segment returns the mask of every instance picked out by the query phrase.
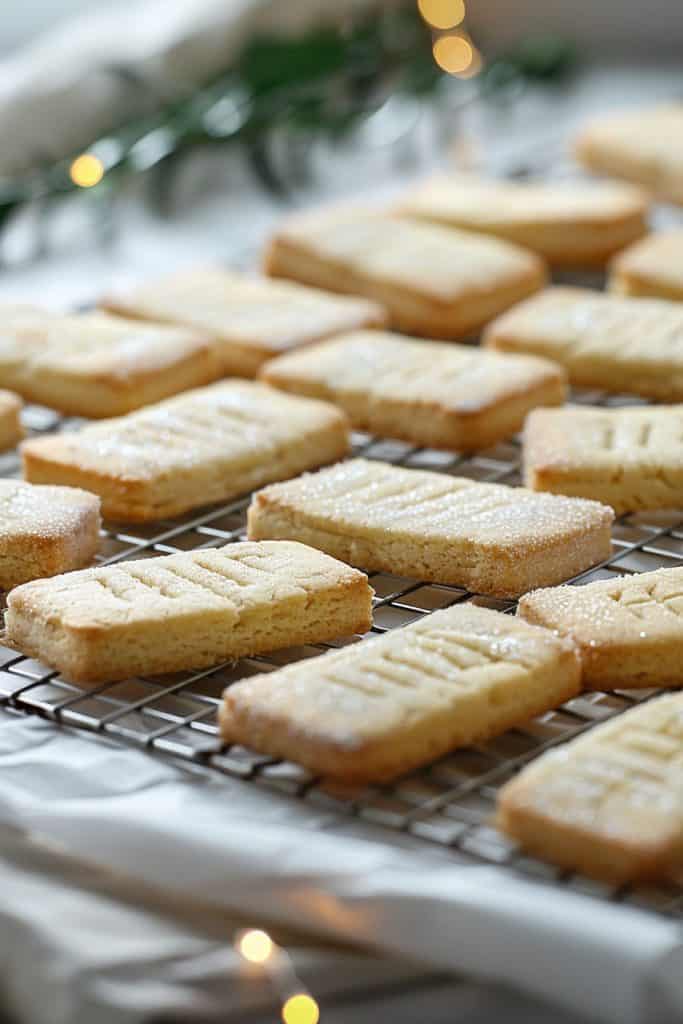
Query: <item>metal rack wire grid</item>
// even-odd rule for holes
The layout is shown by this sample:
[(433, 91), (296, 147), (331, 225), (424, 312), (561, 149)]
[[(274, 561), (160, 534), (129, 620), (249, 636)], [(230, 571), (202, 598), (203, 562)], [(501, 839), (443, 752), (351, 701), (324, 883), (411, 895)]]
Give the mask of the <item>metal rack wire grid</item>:
[[(331, 644), (302, 647), (222, 665), (207, 671), (134, 679), (84, 690), (39, 663), (0, 646), (0, 701), (19, 712), (44, 716), (64, 725), (98, 732), (194, 766), (198, 771), (225, 774), (280, 792), (283, 796), (307, 800), (449, 849), (458, 857), (495, 865), (581, 890), (597, 897), (625, 901), (668, 915), (683, 917), (683, 889), (664, 887), (616, 889), (556, 870), (526, 856), (491, 825), (497, 790), (512, 775), (541, 752), (650, 697), (653, 691), (586, 692), (563, 706), (482, 745), (459, 750), (392, 784), (352, 789), (315, 778), (300, 767), (259, 755), (240, 746), (224, 746), (218, 734), (215, 715), (223, 689), (235, 680), (323, 652), (326, 648), (358, 641), (355, 636)], [(219, 546), (245, 538), (248, 496), (223, 506), (195, 511), (176, 520), (140, 525), (105, 523), (97, 562), (107, 563)], [(683, 510), (676, 512), (622, 515), (615, 523), (611, 558), (571, 581), (578, 585), (599, 579), (683, 564)], [(520, 484), (519, 442), (516, 438), (466, 457), (355, 433), (353, 454), (485, 481)], [(374, 634), (404, 626), (434, 611), (461, 602), (472, 602), (512, 613), (516, 603), (473, 594), (456, 587), (422, 582), (378, 572), (369, 575), (374, 591)], [(69, 427), (71, 422), (44, 408), (27, 407), (24, 421), (31, 434)], [(573, 401), (610, 406), (638, 402), (635, 398), (584, 392), (573, 396)], [(19, 475), (18, 457), (15, 452), (0, 457), (0, 476)]]

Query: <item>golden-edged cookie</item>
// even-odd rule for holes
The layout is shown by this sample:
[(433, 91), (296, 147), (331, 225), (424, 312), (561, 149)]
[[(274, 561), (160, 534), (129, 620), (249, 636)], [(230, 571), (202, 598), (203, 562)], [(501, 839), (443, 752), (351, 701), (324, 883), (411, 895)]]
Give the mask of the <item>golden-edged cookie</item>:
[(579, 587), (565, 586), (538, 590), (524, 596), (519, 603), (518, 614), (530, 622), (547, 627), (571, 638), (580, 650), (583, 666), (584, 684), (587, 688), (622, 689), (683, 685), (683, 663), (681, 659), (681, 646), (683, 642), (683, 566), (593, 582)]
[(531, 489), (594, 499), (611, 506), (618, 514), (643, 509), (683, 507), (683, 405), (668, 406), (640, 406), (613, 408), (582, 406), (569, 406), (559, 409), (536, 409), (527, 417), (523, 437), (524, 483)]
[(617, 251), (644, 235), (647, 229), (648, 198), (645, 193), (631, 186), (618, 183), (527, 182), (484, 179), (467, 175), (440, 175), (422, 182), (404, 198), (399, 208), (403, 214), (461, 229), (480, 232), (505, 239), (533, 250), (556, 266), (600, 266)]
[(612, 292), (624, 295), (661, 298), (676, 301), (683, 301), (683, 230), (653, 233), (626, 249), (615, 258), (610, 265), (609, 287)]
[(535, 406), (562, 404), (566, 393), (565, 373), (558, 365), (533, 357), (508, 356), (462, 345), (416, 340), (385, 332), (363, 331), (342, 336), (269, 361), (259, 374), (267, 383), (290, 392), (327, 399), (344, 409), (354, 427), (421, 445), (448, 449), (471, 450), (486, 447), (520, 430), (527, 412)]
[(662, 400), (683, 401), (683, 305), (656, 299), (634, 299), (580, 288), (554, 287), (520, 304), (493, 322), (485, 332), (484, 345), (502, 351), (535, 354), (554, 360), (565, 367), (573, 384), (613, 392), (629, 392)]
[(335, 291), (361, 295), (381, 303), (389, 312), (391, 326), (405, 332), (433, 338), (454, 339), (470, 334), (511, 305), (542, 287), (545, 279), (544, 265), (537, 255), (504, 241), (362, 209), (343, 208), (304, 214), (287, 221), (273, 236), (265, 258), (265, 268), (271, 276), (288, 278)]
[(195, 507), (228, 500), (271, 481), (285, 478), (343, 457), (349, 446), (348, 425), (342, 411), (327, 403), (290, 396), (253, 382), (229, 380), (196, 390), (120, 418), (86, 426), (79, 430), (25, 441), (22, 446), (24, 476), (36, 483), (64, 483), (83, 487), (101, 496), (104, 516), (125, 521), (143, 521), (171, 517)]
[(4, 451), (15, 446), (24, 435), (20, 417), (22, 402), (19, 396), (10, 391), (0, 390), (0, 452)]
[(588, 124), (577, 137), (575, 148), (577, 157), (587, 167), (595, 171), (640, 184), (661, 198), (683, 204), (683, 102), (654, 107), (606, 114)]
[(26, 309), (0, 308), (0, 380), (28, 400), (45, 405), (68, 414), (97, 418), (121, 414), (195, 386), (204, 384), (220, 376), (221, 372), (209, 338), (185, 328), (146, 324), (100, 313), (61, 315)]
[(178, 273), (143, 285), (126, 295), (107, 297), (102, 304), (114, 312), (141, 319), (167, 322), (198, 329), (213, 338), (224, 375), (253, 377), (262, 363), (286, 350), (342, 332), (366, 326), (384, 326), (388, 316), (378, 303), (357, 297), (345, 297), (290, 282), (279, 282), (219, 269), (197, 269)]
[(357, 782), (386, 780), (409, 771), (458, 747), (487, 739), (556, 706), (578, 693), (580, 674), (577, 656), (571, 643), (497, 612), (467, 604), (436, 612), (407, 627), (272, 672), (243, 680), (226, 689), (219, 715), (222, 737), (264, 753), (297, 761), (313, 772)]
[(537, 586), (563, 581), (609, 557), (612, 510), (595, 502), (544, 494), (498, 484), (482, 483), (438, 473), (405, 468), (358, 458), (316, 473), (269, 487), (255, 493), (247, 516), (250, 539), (296, 539), (367, 570), (381, 570), (408, 577), (466, 587), (472, 591), (506, 597), (515, 596)]
[(541, 756), (500, 790), (497, 821), (500, 828), (534, 854), (568, 870), (576, 870), (616, 884), (680, 879), (683, 868), (683, 695), (664, 696), (641, 705), (596, 728), (589, 733)]
[(257, 654), (292, 645), (319, 642), (367, 630), (371, 624), (371, 589), (364, 574), (303, 545), (283, 542), (257, 544), (234, 543), (223, 547), (103, 566), (25, 585), (9, 594), (6, 621), (7, 637), (14, 647), (57, 670), (74, 682), (103, 682), (184, 669), (201, 668), (249, 654)]
[(75, 488), (55, 486), (38, 486), (11, 479), (0, 479), (0, 589), (7, 590), (29, 580), (51, 576), (81, 567), (91, 560), (99, 547), (100, 503), (97, 496)]

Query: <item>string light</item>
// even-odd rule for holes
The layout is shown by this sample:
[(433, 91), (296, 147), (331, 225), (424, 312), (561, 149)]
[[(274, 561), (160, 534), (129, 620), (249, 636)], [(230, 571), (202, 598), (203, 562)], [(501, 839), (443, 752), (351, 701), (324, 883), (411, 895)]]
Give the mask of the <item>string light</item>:
[(72, 182), (77, 186), (83, 188), (90, 188), (98, 184), (104, 176), (105, 170), (104, 165), (98, 157), (91, 153), (83, 153), (73, 160), (70, 166), (69, 172)]
[(484, 66), (484, 62), (480, 53), (476, 48), (473, 48), (473, 52), (472, 59), (468, 67), (462, 72), (458, 73), (458, 77), (462, 79), (469, 79), (474, 77), (481, 72)]
[(275, 944), (267, 932), (259, 929), (249, 929), (237, 933), (234, 939), (234, 946), (246, 962), (264, 967), (266, 977), (284, 1000), (281, 1012), (283, 1024), (318, 1024), (320, 1013), (318, 1005), (313, 997), (303, 990), (285, 998), (286, 993), (301, 984), (294, 971), (292, 963), (285, 950)]
[(464, 0), (418, 0), (418, 8), (423, 19), (432, 27), (439, 30), (453, 29), (465, 19), (465, 5)]
[(237, 941), (237, 949), (244, 959), (253, 964), (265, 964), (273, 955), (275, 948), (273, 941), (266, 932), (258, 929), (250, 929), (240, 934)]
[(461, 35), (455, 34), (451, 35), (444, 35), (435, 40), (433, 47), (433, 56), (438, 66), (443, 70), (451, 74), (461, 74), (469, 69), (474, 59), (474, 50), (471, 43)]
[(306, 993), (297, 993), (286, 1000), (282, 1008), (282, 1019), (285, 1024), (318, 1024), (320, 1013), (318, 1005), (314, 999)]

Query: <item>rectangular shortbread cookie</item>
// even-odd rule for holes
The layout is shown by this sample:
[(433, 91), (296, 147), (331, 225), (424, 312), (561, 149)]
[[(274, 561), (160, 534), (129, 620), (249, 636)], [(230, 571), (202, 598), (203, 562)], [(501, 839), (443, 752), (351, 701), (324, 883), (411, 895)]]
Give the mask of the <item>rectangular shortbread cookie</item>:
[(458, 747), (487, 739), (558, 705), (577, 693), (580, 679), (579, 661), (571, 644), (543, 631), (496, 612), (466, 603), (434, 613), (409, 626), (269, 673), (243, 680), (226, 689), (219, 715), (223, 737), (269, 755), (294, 760), (313, 772), (357, 782), (385, 780), (407, 772)]
[(646, 230), (648, 203), (645, 193), (629, 185), (608, 183), (527, 182), (483, 179), (466, 175), (441, 175), (426, 180), (406, 196), (399, 208), (403, 214), (461, 229), (485, 233), (506, 239), (535, 251), (555, 265), (583, 266), (602, 265), (615, 252), (644, 235)]
[(33, 309), (0, 309), (0, 380), (29, 401), (46, 405), (68, 414), (97, 418), (121, 414), (195, 386), (202, 385), (221, 376), (221, 371), (210, 340), (194, 331), (126, 320), (103, 313), (59, 315)]
[(327, 403), (285, 395), (264, 385), (245, 381), (225, 381), (178, 396), (121, 418), (83, 427), (80, 431), (28, 440), (22, 446), (25, 479), (40, 483), (62, 483), (81, 486), (101, 496), (105, 517), (127, 521), (143, 521), (175, 516), (189, 509), (230, 499), (262, 485), (337, 460), (347, 453), (349, 442), (347, 420), (341, 411)]
[(287, 391), (327, 399), (344, 409), (353, 427), (427, 446), (465, 450), (484, 448), (519, 431), (528, 411), (538, 405), (555, 405), (563, 403), (566, 390), (564, 371), (554, 363), (534, 357), (501, 355), (468, 346), (408, 339), (395, 334), (367, 331), (345, 335), (276, 359), (264, 365), (261, 375), (266, 382)]
[(683, 868), (683, 695), (664, 696), (630, 710), (573, 741), (541, 756), (499, 792), (498, 826), (534, 854), (566, 869), (577, 870), (616, 884), (680, 879)]
[(102, 305), (114, 312), (137, 318), (172, 323), (201, 330), (213, 338), (224, 375), (253, 377), (263, 362), (293, 347), (319, 340), (334, 334), (366, 326), (384, 326), (388, 316), (378, 303), (356, 297), (344, 297), (290, 282), (277, 282), (219, 269), (198, 269), (180, 273), (143, 285), (128, 295), (107, 297)]
[(590, 169), (611, 176), (640, 184), (660, 197), (678, 203), (683, 203), (683, 103), (679, 103), (603, 115), (595, 119), (582, 130), (576, 141), (575, 149), (578, 159)]
[(264, 261), (267, 272), (272, 276), (289, 278), (330, 290), (361, 295), (381, 303), (389, 312), (391, 326), (401, 331), (434, 338), (454, 339), (472, 333), (509, 306), (542, 287), (545, 279), (544, 265), (537, 255), (501, 240), (365, 210), (345, 208), (300, 215), (287, 222), (273, 237)]
[(566, 368), (571, 382), (580, 386), (599, 388), (611, 392), (629, 392), (662, 400), (683, 401), (683, 305), (656, 299), (636, 299), (601, 293), (587, 289), (556, 286), (522, 303), (492, 323), (484, 336), (485, 345), (502, 351), (531, 353), (555, 360)]
[(252, 539), (279, 538), (299, 540), (367, 570), (382, 570), (408, 577), (466, 587), (475, 592), (513, 597), (537, 586), (565, 580), (609, 557), (612, 510), (597, 503), (546, 494), (427, 471), (409, 469), (357, 458), (317, 473), (265, 488), (254, 495), (248, 514), (249, 535)]
[(525, 485), (536, 491), (547, 491), (597, 500), (611, 506), (617, 514), (642, 509), (683, 507), (683, 405), (671, 406), (640, 406), (613, 408), (567, 406), (560, 409), (537, 409), (530, 413), (524, 428), (523, 454)]
[(4, 451), (15, 446), (24, 435), (24, 431), (21, 422), (20, 416), (22, 405), (21, 399), (14, 393), (4, 390), (0, 390), (0, 451)]
[(683, 301), (683, 230), (653, 233), (623, 251), (610, 264), (609, 286), (611, 291), (618, 294)]
[(621, 689), (683, 685), (683, 661), (680, 656), (683, 640), (683, 566), (595, 582), (577, 587), (565, 586), (534, 591), (520, 599), (518, 613), (528, 621), (557, 631), (572, 638), (580, 650), (584, 668), (584, 683), (587, 688), (606, 689)]
[(57, 670), (74, 682), (104, 682), (171, 671), (208, 667), (222, 661), (298, 644), (315, 643), (368, 630), (371, 624), (371, 589), (364, 574), (300, 544), (279, 542), (259, 544), (234, 543), (223, 547), (99, 567), (21, 586), (9, 595), (6, 620), (7, 638), (17, 649)]
[(95, 495), (70, 487), (38, 486), (11, 479), (0, 479), (0, 589), (7, 590), (29, 580), (51, 576), (81, 567), (91, 560), (99, 547), (100, 501)]

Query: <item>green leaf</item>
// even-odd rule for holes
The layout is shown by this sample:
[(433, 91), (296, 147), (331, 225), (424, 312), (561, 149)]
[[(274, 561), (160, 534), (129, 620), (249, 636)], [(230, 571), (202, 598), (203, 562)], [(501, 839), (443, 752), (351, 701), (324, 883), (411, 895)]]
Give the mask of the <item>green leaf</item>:
[(22, 205), (21, 201), (14, 199), (4, 199), (0, 198), (0, 230), (4, 229), (4, 228), (11, 217)]
[(346, 49), (343, 37), (336, 29), (322, 28), (308, 33), (300, 39), (261, 36), (247, 45), (238, 61), (236, 69), (239, 77), (250, 92), (257, 95), (299, 84), (313, 81), (343, 68)]
[(266, 140), (250, 139), (247, 143), (247, 158), (254, 173), (266, 190), (276, 196), (282, 196), (286, 194), (286, 185), (277, 173), (270, 155), (270, 151)]
[(504, 56), (505, 60), (516, 67), (521, 75), (532, 80), (550, 81), (563, 78), (576, 67), (578, 59), (578, 53), (574, 44), (558, 36), (537, 36), (524, 41), (513, 51)]
[(428, 53), (417, 53), (411, 61), (407, 62), (397, 82), (397, 88), (402, 92), (419, 96), (425, 96), (436, 92), (445, 80), (445, 76), (434, 60), (430, 49)]

